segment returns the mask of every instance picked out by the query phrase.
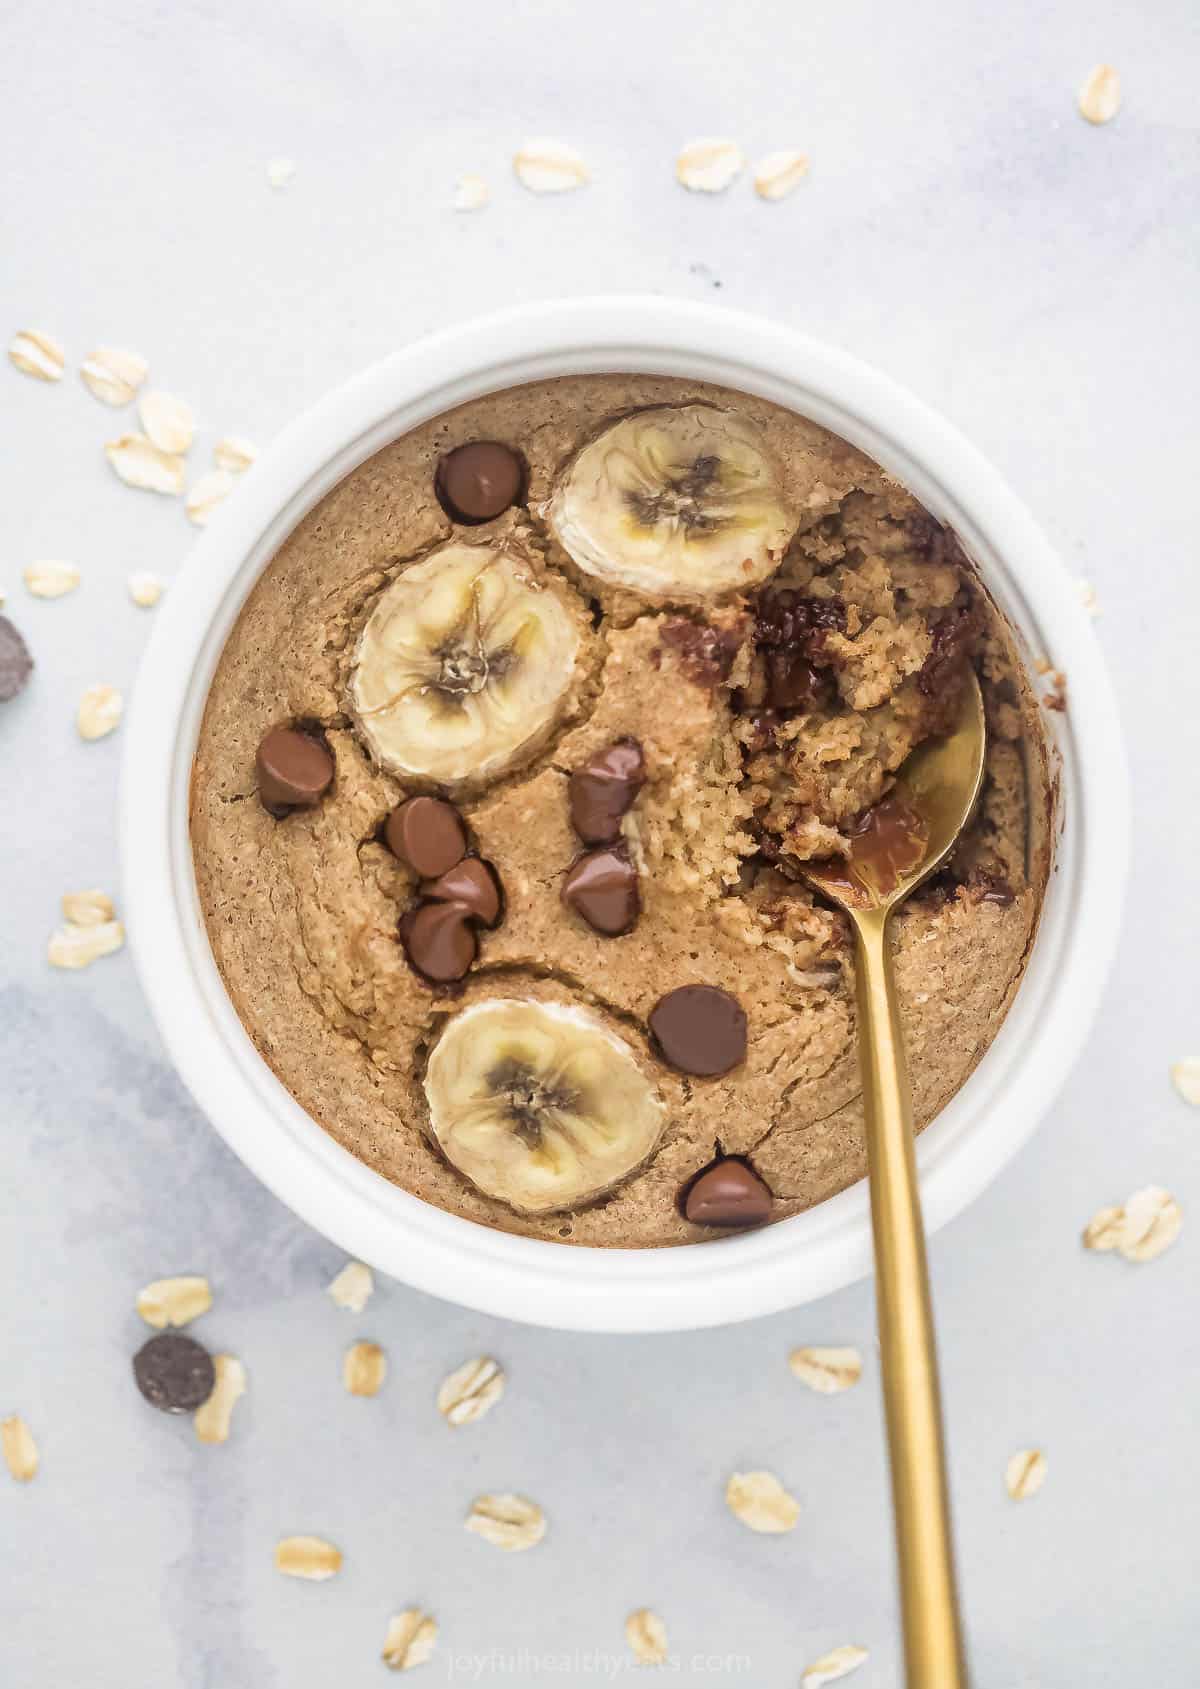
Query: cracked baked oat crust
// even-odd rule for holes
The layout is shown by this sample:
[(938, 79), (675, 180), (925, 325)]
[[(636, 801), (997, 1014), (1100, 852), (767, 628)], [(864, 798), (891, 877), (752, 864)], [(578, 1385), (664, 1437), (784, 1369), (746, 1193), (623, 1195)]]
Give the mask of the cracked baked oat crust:
[[(579, 1244), (655, 1247), (714, 1235), (686, 1217), (682, 1195), (718, 1154), (752, 1170), (778, 1218), (801, 1211), (864, 1176), (850, 937), (843, 918), (788, 873), (795, 860), (837, 853), (915, 743), (934, 731), (968, 662), (981, 674), (989, 718), (988, 776), (979, 812), (948, 865), (896, 919), (896, 966), (919, 1124), (928, 1123), (963, 1083), (995, 1035), (1020, 981), (1047, 876), (1050, 791), (1042, 725), (1010, 633), (950, 535), (880, 468), (816, 424), (745, 395), (672, 379), (615, 377), (566, 378), (489, 396), (427, 423), (362, 464), (301, 523), (263, 573), (230, 635), (211, 688), (194, 763), (191, 826), (198, 893), (217, 965), (250, 1037), (281, 1080), (326, 1132), (387, 1178), (455, 1214), (515, 1232)], [(451, 543), (502, 552), (525, 582), (568, 611), (575, 656), (540, 731), (510, 745), (499, 771), (476, 781), (389, 770), (387, 736), (364, 733), (353, 680), (367, 625), (398, 582)], [(431, 1119), (426, 1081), (431, 1052), (464, 1009), (499, 999), (581, 1010), (627, 1049), (656, 1096), (663, 1125), (651, 1150), (597, 1192), (537, 1212), (491, 1195), (449, 1161)], [(764, 491), (750, 470), (729, 507), (755, 546), (752, 580), (736, 581), (737, 548), (722, 548), (707, 596), (675, 591), (642, 561), (616, 576), (596, 570), (612, 533), (564, 504), (565, 474), (613, 423), (665, 408), (725, 413), (734, 439), (760, 439), (778, 482)], [(471, 852), (503, 888), (503, 919), (471, 934), (462, 981), (438, 986), (413, 966), (397, 926), (428, 888), (386, 842), (387, 819), (410, 796), (450, 791), (466, 826)], [(620, 822), (615, 851), (637, 876), (632, 924), (599, 931), (561, 890), (582, 851), (569, 796), (571, 774), (628, 740), (641, 747), (645, 779)], [(723, 1074), (699, 1078), (669, 1066), (648, 1027), (663, 996), (692, 983), (720, 987), (746, 1014), (745, 1059)], [(438, 495), (438, 471), (450, 450), (476, 442), (507, 442), (521, 453), (520, 502), (492, 520), (452, 521)], [(261, 740), (282, 723), (316, 737), (332, 759), (333, 781), (312, 806), (268, 813), (259, 800), (254, 763)], [(639, 489), (633, 515), (703, 531), (714, 471), (701, 466), (666, 501)], [(456, 655), (452, 673), (477, 684)]]

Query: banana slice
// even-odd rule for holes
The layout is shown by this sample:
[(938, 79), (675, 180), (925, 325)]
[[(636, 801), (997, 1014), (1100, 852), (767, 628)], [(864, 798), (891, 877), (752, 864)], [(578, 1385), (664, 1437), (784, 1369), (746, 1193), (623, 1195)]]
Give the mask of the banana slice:
[(674, 600), (700, 600), (756, 584), (775, 572), (798, 523), (782, 497), (777, 470), (756, 430), (732, 413), (704, 405), (644, 410), (615, 423), (577, 455), (542, 511), (562, 546), (582, 570), (601, 579)]
[(532, 566), (505, 547), (472, 546), (457, 541), (446, 544), (403, 573), (382, 595), (361, 632), (350, 682), (351, 708), (378, 763), (397, 774), (422, 776), (446, 785), (495, 777), (542, 741), (558, 719), (570, 688), (580, 641), (580, 624), (560, 595), (539, 581)]
[(429, 1060), (424, 1083), (434, 1135), (448, 1159), (482, 1191), (530, 1214), (568, 1208), (603, 1192), (649, 1156), (662, 1130), (664, 1109), (629, 1045), (583, 1008), (501, 998), (470, 1006), (449, 1022)]

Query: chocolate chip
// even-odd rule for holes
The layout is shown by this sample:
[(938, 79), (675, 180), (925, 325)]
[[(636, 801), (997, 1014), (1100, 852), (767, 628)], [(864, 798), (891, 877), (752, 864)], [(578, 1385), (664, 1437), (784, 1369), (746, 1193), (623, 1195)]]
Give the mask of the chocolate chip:
[(452, 518), (458, 522), (475, 523), (491, 520), (519, 500), (524, 478), (524, 466), (518, 454), (502, 443), (485, 441), (466, 444), (451, 451), (440, 460), (435, 477), (435, 487), (439, 500)]
[(563, 901), (578, 914), (595, 930), (607, 936), (617, 936), (632, 930), (640, 912), (637, 871), (623, 847), (619, 847), (593, 850), (578, 858), (566, 876), (562, 890)]
[(660, 999), (649, 1016), (649, 1027), (665, 1060), (679, 1071), (702, 1078), (725, 1074), (744, 1060), (747, 1046), (747, 1018), (738, 1000), (724, 990), (706, 985), (690, 985), (675, 989)]
[(621, 819), (633, 804), (645, 780), (645, 768), (642, 748), (634, 738), (624, 737), (613, 742), (569, 775), (568, 798), (572, 826), (585, 844), (611, 844), (619, 836)]
[(824, 653), (826, 635), (831, 632), (846, 633), (847, 613), (841, 599), (805, 597), (794, 589), (779, 589), (765, 595), (760, 601), (755, 626), (755, 640), (759, 646), (769, 648), (792, 647), (816, 662)]
[(766, 651), (766, 690), (768, 703), (775, 710), (810, 710), (832, 701), (835, 689), (831, 678), (798, 652), (786, 649)]
[(697, 1224), (722, 1227), (756, 1225), (769, 1218), (773, 1203), (772, 1193), (750, 1166), (739, 1158), (727, 1157), (715, 1161), (694, 1180), (687, 1192), (684, 1205), (687, 1219)]
[(441, 799), (423, 795), (408, 799), (390, 814), (384, 828), (385, 840), (392, 852), (423, 879), (437, 878), (460, 862), (467, 851), (467, 837), (461, 817), (453, 805)]
[(743, 629), (737, 626), (719, 628), (680, 618), (669, 620), (663, 625), (660, 635), (661, 644), (675, 651), (686, 678), (704, 689), (713, 690), (728, 678), (743, 638)]
[(488, 927), (494, 926), (499, 918), (501, 902), (498, 878), (493, 867), (476, 857), (466, 857), (437, 879), (425, 883), (421, 888), (425, 898), (446, 902), (457, 902), (466, 906), (473, 916)]
[(450, 983), (463, 979), (478, 954), (478, 939), (471, 921), (473, 911), (462, 902), (428, 902), (402, 916), (399, 927), (400, 937), (410, 964), (427, 979), (436, 983)]
[(9, 701), (22, 691), (28, 680), (33, 668), (33, 662), (24, 640), (14, 625), (6, 617), (0, 616), (0, 702)]
[(976, 867), (969, 873), (964, 889), (968, 901), (976, 903), (992, 903), (1002, 907), (1010, 907), (1015, 900), (1015, 894), (1010, 884), (1002, 875)]
[(930, 623), (931, 650), (917, 676), (917, 688), (930, 703), (923, 726), (933, 734), (948, 731), (953, 724), (963, 685), (982, 627), (981, 613), (974, 602), (956, 605)]
[(209, 1352), (194, 1339), (176, 1332), (164, 1332), (149, 1339), (133, 1358), (134, 1377), (141, 1394), (152, 1405), (165, 1412), (180, 1413), (194, 1411), (208, 1399), (215, 1385), (215, 1368)]
[(313, 806), (326, 793), (333, 779), (334, 765), (331, 754), (317, 738), (296, 728), (276, 727), (268, 731), (259, 744), (256, 760), (259, 796), (264, 805), (274, 813), (286, 813), (293, 808)]

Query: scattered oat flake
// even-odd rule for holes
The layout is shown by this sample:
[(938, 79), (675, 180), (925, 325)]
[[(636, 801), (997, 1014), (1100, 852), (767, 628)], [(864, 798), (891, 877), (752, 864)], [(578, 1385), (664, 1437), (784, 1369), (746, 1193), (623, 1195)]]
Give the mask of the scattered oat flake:
[(1082, 116), (1092, 125), (1101, 125), (1110, 121), (1119, 111), (1121, 100), (1120, 78), (1117, 70), (1109, 64), (1099, 64), (1092, 69), (1079, 90), (1078, 99), (1078, 108)]
[(1077, 583), (1081, 603), (1086, 612), (1094, 618), (1100, 616), (1100, 607), (1096, 590), (1090, 581), (1080, 577)]
[(387, 1371), (387, 1360), (383, 1349), (375, 1342), (359, 1341), (347, 1350), (343, 1360), (343, 1380), (346, 1390), (354, 1396), (371, 1397), (377, 1395), (385, 1380)]
[(1044, 1483), (1047, 1471), (1047, 1462), (1043, 1453), (1036, 1449), (1024, 1449), (1016, 1452), (1008, 1461), (1005, 1472), (1005, 1484), (1009, 1496), (1016, 1501), (1028, 1499), (1038, 1492)]
[(96, 888), (88, 890), (64, 894), (61, 900), (61, 907), (64, 918), (67, 922), (79, 927), (99, 926), (115, 920), (115, 910), (111, 897)]
[(122, 481), (133, 487), (172, 496), (182, 493), (184, 487), (185, 467), (182, 457), (160, 449), (144, 434), (131, 432), (105, 444), (105, 453), (114, 471)]
[(99, 924), (80, 926), (69, 923), (52, 934), (47, 947), (47, 959), (52, 966), (64, 969), (77, 970), (87, 967), (93, 962), (120, 949), (124, 943), (124, 929), (120, 922), (114, 920)]
[(10, 360), (19, 371), (37, 379), (49, 382), (61, 380), (65, 365), (65, 353), (60, 344), (45, 331), (32, 329), (18, 332), (9, 343), (8, 350)]
[(148, 374), (148, 361), (135, 352), (123, 348), (100, 346), (80, 366), (80, 377), (95, 397), (112, 406), (123, 406), (129, 404)]
[(505, 1375), (497, 1363), (486, 1356), (466, 1363), (447, 1376), (438, 1390), (437, 1408), (452, 1428), (480, 1420), (499, 1400), (505, 1388)]
[(744, 167), (744, 155), (735, 142), (727, 139), (707, 138), (690, 142), (682, 148), (676, 161), (676, 178), (684, 187), (693, 192), (718, 193), (728, 188)]
[(1084, 1229), (1082, 1240), (1086, 1248), (1096, 1252), (1104, 1252), (1116, 1249), (1120, 1244), (1125, 1211), (1119, 1206), (1110, 1206), (1099, 1209)]
[(77, 728), (80, 735), (86, 741), (97, 740), (112, 732), (119, 724), (123, 709), (122, 693), (110, 685), (101, 683), (89, 687), (82, 696), (77, 713)]
[(138, 411), (144, 433), (154, 445), (164, 452), (179, 455), (186, 454), (193, 443), (196, 425), (192, 410), (186, 402), (162, 391), (154, 390), (144, 395), (139, 402)]
[(780, 1534), (793, 1530), (799, 1515), (799, 1505), (773, 1474), (765, 1471), (753, 1471), (746, 1473), (734, 1473), (727, 1482), (725, 1498), (731, 1513), (750, 1529), (764, 1534)]
[(640, 1665), (659, 1665), (665, 1663), (668, 1657), (668, 1640), (666, 1628), (661, 1618), (650, 1609), (639, 1609), (629, 1615), (625, 1624), (625, 1637), (636, 1662)]
[(328, 1294), (340, 1308), (360, 1314), (365, 1308), (374, 1288), (373, 1276), (370, 1268), (360, 1262), (350, 1260), (337, 1274), (328, 1287)]
[(574, 149), (562, 142), (551, 138), (539, 138), (526, 141), (515, 155), (513, 163), (515, 173), (524, 187), (535, 193), (560, 193), (579, 188), (589, 181), (589, 173), (581, 157)]
[(150, 1326), (160, 1330), (170, 1327), (182, 1327), (209, 1310), (212, 1305), (211, 1289), (206, 1277), (185, 1275), (153, 1281), (141, 1290), (136, 1299), (137, 1312)]
[(418, 1608), (412, 1608), (395, 1615), (390, 1619), (382, 1653), (383, 1662), (392, 1670), (408, 1670), (426, 1663), (431, 1656), (437, 1640), (437, 1624), (433, 1617), (424, 1613)]
[(1194, 1106), (1200, 1106), (1200, 1058), (1187, 1058), (1172, 1065), (1170, 1071), (1172, 1081), (1177, 1092), (1183, 1100)]
[(1133, 1194), (1122, 1207), (1109, 1207), (1098, 1210), (1082, 1233), (1084, 1246), (1096, 1252), (1116, 1250), (1127, 1260), (1136, 1264), (1149, 1262), (1166, 1251), (1176, 1240), (1182, 1228), (1183, 1216), (1180, 1204), (1162, 1187), (1149, 1186)]
[[(193, 1417), (194, 1428), (199, 1441), (208, 1444), (223, 1444), (228, 1440), (234, 1406), (245, 1392), (247, 1380), (244, 1365), (235, 1357), (224, 1353), (213, 1356), (215, 1375), (214, 1388), (207, 1399), (196, 1411)], [(329, 1576), (333, 1572), (314, 1574), (298, 1572), (293, 1575)]]
[(266, 167), (266, 174), (269, 185), (274, 189), (281, 189), (287, 186), (293, 178), (296, 172), (296, 165), (294, 160), (288, 157), (279, 156), (269, 160)]
[(127, 583), (130, 596), (135, 605), (145, 608), (154, 607), (158, 602), (164, 589), (164, 584), (158, 576), (148, 571), (138, 571), (129, 575)]
[(1182, 1228), (1182, 1209), (1176, 1200), (1162, 1187), (1149, 1186), (1133, 1194), (1125, 1204), (1121, 1238), (1118, 1247), (1124, 1259), (1136, 1263), (1149, 1262), (1164, 1253), (1176, 1240)]
[(484, 208), (489, 202), (490, 192), (487, 182), (477, 174), (468, 173), (459, 177), (456, 183), (453, 201), (453, 207), (456, 212), (472, 212)]
[(465, 1522), (465, 1528), (494, 1546), (509, 1552), (521, 1552), (533, 1547), (543, 1539), (546, 1529), (545, 1515), (537, 1504), (524, 1497), (510, 1493), (482, 1495), (475, 1499)]
[(230, 435), (217, 441), (213, 449), (214, 464), (219, 469), (234, 474), (242, 473), (251, 467), (257, 458), (257, 448), (253, 443), (244, 437)]
[(818, 1393), (831, 1394), (839, 1393), (852, 1387), (861, 1379), (863, 1364), (860, 1352), (854, 1347), (802, 1347), (793, 1351), (788, 1359), (792, 1374)]
[(341, 1569), (342, 1554), (335, 1546), (315, 1536), (300, 1535), (283, 1539), (276, 1545), (274, 1557), (276, 1568), (286, 1575), (313, 1581), (322, 1581), (333, 1576)]
[(38, 1471), (39, 1459), (36, 1443), (28, 1425), (20, 1415), (12, 1415), (0, 1421), (0, 1447), (10, 1474), (14, 1480), (24, 1483), (31, 1481)]
[(25, 584), (32, 595), (45, 599), (52, 599), (62, 597), (77, 588), (81, 579), (78, 567), (68, 562), (42, 559), (28, 566), (22, 571)]
[(235, 483), (234, 476), (225, 470), (216, 469), (203, 474), (188, 492), (185, 501), (186, 512), (191, 521), (198, 526), (205, 526), (220, 504), (233, 489)]
[(770, 201), (777, 201), (789, 196), (808, 174), (809, 162), (807, 156), (798, 151), (781, 150), (765, 156), (754, 166), (754, 189), (761, 198)]
[(867, 1649), (848, 1643), (834, 1649), (804, 1669), (801, 1682), (805, 1689), (818, 1689), (822, 1686), (836, 1681), (857, 1670), (869, 1658)]

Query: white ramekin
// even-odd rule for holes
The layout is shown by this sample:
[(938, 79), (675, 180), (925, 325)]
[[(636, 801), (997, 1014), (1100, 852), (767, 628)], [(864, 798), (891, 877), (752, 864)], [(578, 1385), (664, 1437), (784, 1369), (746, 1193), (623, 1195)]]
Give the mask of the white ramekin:
[(956, 531), (1031, 654), (1046, 653), (1068, 676), (1070, 711), (1050, 718), (1062, 759), (1059, 828), (1054, 871), (1027, 974), (1001, 1032), (967, 1084), (918, 1141), (926, 1221), (933, 1230), (963, 1208), (1016, 1152), (1053, 1100), (1087, 1033), (1114, 946), (1127, 859), (1130, 802), (1117, 716), (1095, 635), (1072, 581), (1034, 522), (989, 464), (952, 428), (899, 386), (843, 353), (764, 321), (718, 308), (657, 298), (617, 297), (530, 305), (441, 333), (403, 350), (335, 392), (289, 427), (206, 531), (160, 609), (127, 725), (120, 808), (125, 906), (137, 968), (163, 1038), (186, 1084), (232, 1148), (277, 1196), (348, 1252), (425, 1291), (516, 1320), (579, 1330), (646, 1331), (717, 1325), (798, 1305), (865, 1274), (872, 1265), (867, 1192), (861, 1183), (803, 1215), (758, 1232), (686, 1248), (635, 1251), (582, 1248), (510, 1236), (449, 1215), (394, 1187), (339, 1147), (296, 1103), (255, 1051), (227, 997), (206, 940), (194, 883), (187, 822), (189, 774), (207, 690), (226, 637), (253, 583), (291, 529), (349, 471), (396, 437), (452, 406), (513, 385), (572, 373), (639, 372), (706, 380), (759, 395), (827, 425), (883, 464)]

